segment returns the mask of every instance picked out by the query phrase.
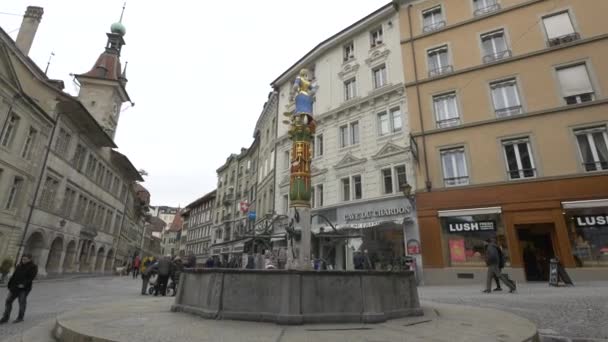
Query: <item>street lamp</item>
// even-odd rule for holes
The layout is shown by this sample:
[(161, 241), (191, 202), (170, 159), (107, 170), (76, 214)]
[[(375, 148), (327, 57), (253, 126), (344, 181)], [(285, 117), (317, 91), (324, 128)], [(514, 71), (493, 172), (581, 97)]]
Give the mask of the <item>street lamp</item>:
[(412, 189), (412, 187), (410, 184), (406, 182), (401, 188), (401, 190), (404, 195), (409, 201), (411, 205), (413, 210), (416, 208), (415, 197), (415, 195), (411, 193)]

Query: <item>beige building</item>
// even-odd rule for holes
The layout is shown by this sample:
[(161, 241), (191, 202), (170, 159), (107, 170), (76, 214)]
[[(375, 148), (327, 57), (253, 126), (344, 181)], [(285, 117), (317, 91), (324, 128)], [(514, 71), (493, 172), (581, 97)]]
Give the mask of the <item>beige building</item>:
[(129, 99), (125, 89), (127, 80), (120, 66), (120, 52), (124, 43), (124, 25), (115, 23), (108, 35), (108, 44), (89, 72), (75, 76), (81, 85), (79, 97), (74, 97), (62, 91), (63, 85), (61, 81), (50, 80), (27, 55), (35, 36), (42, 12), (42, 8), (28, 7), (16, 43), (0, 29), (3, 106), (9, 104), (0, 113), (0, 120), (6, 124), (2, 130), (3, 152), (13, 157), (2, 159), (6, 172), (2, 171), (0, 199), (3, 223), (8, 217), (11, 229), (9, 247), (0, 245), (13, 259), (23, 252), (32, 253), (40, 274), (70, 272), (103, 272), (111, 270), (115, 262), (120, 263), (140, 248), (142, 239), (143, 213), (148, 203), (140, 198), (135, 187), (137, 181), (143, 181), (138, 171), (125, 156), (118, 152), (112, 138), (118, 119), (118, 107)]
[(411, 130), (416, 143), (417, 169), (417, 203), (426, 283), (478, 281), (485, 277), (483, 240), (496, 237), (507, 257), (507, 272), (516, 280), (548, 280), (550, 259), (558, 256), (574, 280), (608, 278), (608, 117), (607, 113), (608, 65), (608, 31), (603, 14), (608, 11), (608, 1), (552, 0), (438, 0), (415, 1), (393, 1), (399, 8), (402, 54)]

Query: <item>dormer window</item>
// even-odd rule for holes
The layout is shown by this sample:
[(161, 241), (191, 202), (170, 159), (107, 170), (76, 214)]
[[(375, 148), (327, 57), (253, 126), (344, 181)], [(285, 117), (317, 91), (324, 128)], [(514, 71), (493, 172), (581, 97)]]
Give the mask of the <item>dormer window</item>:
[(376, 29), (370, 32), (370, 44), (371, 48), (373, 48), (383, 43), (383, 31), (381, 26)]
[(348, 61), (352, 59), (354, 59), (354, 42), (352, 41), (343, 46), (343, 61)]

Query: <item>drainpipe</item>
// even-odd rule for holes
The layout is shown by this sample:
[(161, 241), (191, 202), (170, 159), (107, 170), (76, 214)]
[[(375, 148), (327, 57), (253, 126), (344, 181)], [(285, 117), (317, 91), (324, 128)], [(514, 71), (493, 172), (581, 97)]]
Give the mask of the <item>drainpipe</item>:
[(23, 233), (21, 237), (15, 260), (15, 268), (19, 262), (19, 258), (23, 249), (24, 243), (31, 221), (35, 207), (35, 204), (38, 198), (38, 194), (41, 186), (51, 148), (59, 121), (62, 114), (61, 112), (57, 114), (57, 118), (53, 124), (51, 135), (49, 139), (44, 159), (38, 179), (33, 198), (25, 225)]
[(411, 16), (411, 12), (412, 4), (409, 4), (407, 12), (408, 16), (409, 33), (411, 44), (412, 58), (414, 69), (414, 77), (416, 92), (418, 112), (421, 127), (422, 139), (422, 143), (424, 151), (424, 158), (425, 180), (425, 186), (427, 191), (431, 191), (432, 185), (429, 176), (426, 142), (425, 132), (421, 104), (420, 94), (418, 82), (417, 66), (417, 62), (415, 52), (415, 41), (413, 37), (413, 32)]

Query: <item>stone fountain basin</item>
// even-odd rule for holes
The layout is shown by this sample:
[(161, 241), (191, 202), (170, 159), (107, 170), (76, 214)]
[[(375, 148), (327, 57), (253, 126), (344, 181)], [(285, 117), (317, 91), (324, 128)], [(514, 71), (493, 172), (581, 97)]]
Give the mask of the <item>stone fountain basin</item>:
[(176, 298), (171, 310), (194, 314), (205, 318), (275, 322), (280, 324), (331, 323), (357, 322), (362, 323), (379, 323), (394, 318), (423, 315), (419, 300), (414, 273), (410, 271), (396, 272), (370, 271), (318, 271), (296, 270), (253, 270), (231, 269), (187, 269), (182, 273)]

